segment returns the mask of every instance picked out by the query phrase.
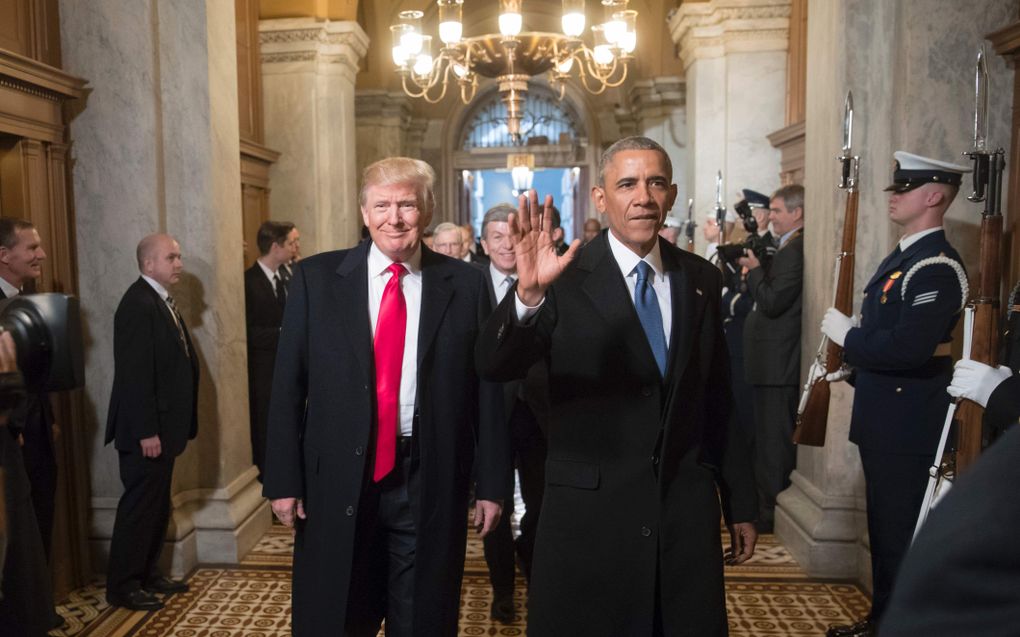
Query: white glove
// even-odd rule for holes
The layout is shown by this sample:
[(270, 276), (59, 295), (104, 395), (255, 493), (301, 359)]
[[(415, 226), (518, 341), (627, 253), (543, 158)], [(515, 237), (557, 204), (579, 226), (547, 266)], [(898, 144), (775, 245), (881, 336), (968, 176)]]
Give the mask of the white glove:
[(825, 380), (831, 383), (842, 382), (851, 376), (853, 371), (851, 368), (843, 366), (836, 371), (825, 376)]
[(971, 360), (961, 360), (956, 363), (953, 377), (947, 391), (952, 397), (971, 400), (983, 407), (987, 406), (988, 399), (996, 387), (1003, 381), (1012, 376), (1012, 371), (1009, 367), (1001, 366), (996, 368)]
[(834, 308), (829, 308), (824, 315), (821, 325), (821, 332), (826, 335), (829, 339), (841, 347), (843, 346), (847, 334), (851, 328), (856, 327), (858, 322), (855, 318), (849, 317)]

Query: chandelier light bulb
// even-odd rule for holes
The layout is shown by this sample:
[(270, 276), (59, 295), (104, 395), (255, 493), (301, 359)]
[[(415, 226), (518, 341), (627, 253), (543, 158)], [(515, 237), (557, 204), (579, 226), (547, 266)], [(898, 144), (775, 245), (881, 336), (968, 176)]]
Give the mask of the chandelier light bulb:
[(571, 56), (557, 64), (557, 69), (558, 73), (565, 75), (571, 71), (575, 59)]
[(398, 16), (401, 22), (406, 28), (401, 31), (400, 38), (400, 44), (407, 53), (409, 57), (413, 57), (417, 55), (422, 51), (423, 43), (423, 35), (421, 25), (423, 15), (422, 11), (409, 10), (400, 12)]
[(565, 35), (570, 38), (578, 38), (584, 33), (586, 19), (585, 16), (585, 0), (562, 0), (562, 28)]
[(462, 15), (462, 0), (438, 0), (439, 16), (439, 36), (442, 42), (448, 45), (453, 45), (460, 42), (463, 34)]
[(626, 24), (623, 20), (613, 19), (604, 24), (604, 31), (606, 39), (611, 45), (618, 45), (626, 32)]
[(415, 74), (422, 77), (427, 76), (431, 73), (433, 62), (433, 56), (429, 53), (421, 53), (417, 55), (413, 68)]
[(398, 45), (392, 47), (392, 55), (395, 66), (403, 67), (408, 63), (409, 56), (402, 46)]
[(609, 41), (626, 53), (632, 53), (636, 48), (637, 37), (636, 24), (637, 12), (633, 10), (624, 10), (612, 14), (610, 22), (606, 26), (606, 33), (607, 39), (610, 39), (610, 30), (620, 30), (613, 35), (618, 39)]
[(460, 42), (462, 38), (463, 28), (462, 23), (458, 21), (449, 21), (440, 23), (439, 28), (439, 35), (441, 40), (448, 45), (452, 45)]
[(522, 9), (522, 0), (500, 0), (500, 13), (498, 19), (500, 33), (505, 37), (515, 37), (520, 34), (523, 26)]
[(627, 54), (633, 53), (636, 48), (636, 32), (625, 31), (619, 41), (618, 46)]
[(603, 66), (609, 65), (613, 62), (614, 56), (611, 45), (599, 45), (594, 47), (593, 52), (593, 57), (596, 63)]
[(451, 68), (454, 74), (460, 79), (464, 79), (468, 74), (468, 68), (464, 65), (458, 62), (451, 63)]

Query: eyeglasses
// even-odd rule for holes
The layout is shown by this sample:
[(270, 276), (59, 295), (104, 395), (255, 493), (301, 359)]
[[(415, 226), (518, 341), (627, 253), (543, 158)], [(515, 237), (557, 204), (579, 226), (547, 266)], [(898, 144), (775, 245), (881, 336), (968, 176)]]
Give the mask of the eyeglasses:
[(462, 240), (457, 242), (453, 242), (435, 243), (434, 246), (435, 249), (444, 249), (456, 247), (460, 248), (463, 244)]

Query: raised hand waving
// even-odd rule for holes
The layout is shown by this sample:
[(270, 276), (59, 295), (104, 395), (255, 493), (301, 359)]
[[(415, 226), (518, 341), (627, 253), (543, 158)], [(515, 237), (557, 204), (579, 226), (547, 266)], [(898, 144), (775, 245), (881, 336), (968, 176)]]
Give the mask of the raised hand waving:
[(574, 257), (581, 242), (576, 238), (563, 255), (558, 255), (551, 233), (553, 198), (547, 194), (540, 210), (536, 191), (532, 189), (519, 197), (518, 213), (509, 215), (508, 222), (511, 240), (514, 247), (518, 279), (517, 293), (522, 303), (533, 307), (541, 302), (547, 289), (561, 274)]

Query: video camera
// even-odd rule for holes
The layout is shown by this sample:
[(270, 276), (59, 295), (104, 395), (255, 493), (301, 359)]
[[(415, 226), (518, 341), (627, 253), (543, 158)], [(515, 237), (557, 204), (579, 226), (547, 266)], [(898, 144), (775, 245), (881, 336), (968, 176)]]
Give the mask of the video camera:
[(757, 220), (754, 216), (752, 208), (763, 208), (768, 209), (770, 200), (767, 196), (748, 189), (743, 189), (744, 198), (734, 205), (734, 209), (741, 219), (745, 230), (749, 235), (741, 242), (735, 242), (719, 245), (717, 253), (721, 264), (725, 266), (732, 274), (740, 271), (736, 260), (744, 256), (746, 250), (750, 250), (761, 263), (766, 268), (776, 250), (771, 240), (758, 234), (759, 227)]
[(18, 371), (0, 375), (0, 412), (11, 408), (24, 392), (59, 391), (79, 388), (84, 385), (84, 365), (79, 301), (76, 297), (55, 293), (46, 293), (14, 297), (0, 302), (0, 332), (5, 331), (10, 333), (15, 343)]

